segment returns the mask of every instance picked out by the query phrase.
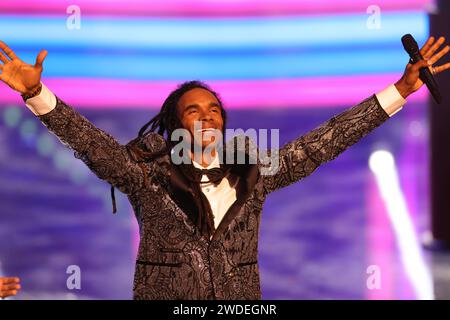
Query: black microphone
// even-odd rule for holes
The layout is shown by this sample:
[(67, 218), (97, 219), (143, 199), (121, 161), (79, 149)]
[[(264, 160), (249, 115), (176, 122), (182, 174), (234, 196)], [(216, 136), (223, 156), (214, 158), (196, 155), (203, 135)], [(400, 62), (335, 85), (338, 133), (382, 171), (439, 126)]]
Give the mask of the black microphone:
[[(442, 101), (442, 97), (439, 90), (438, 85), (428, 67), (424, 67), (419, 70), (420, 74), (420, 79), (425, 83), (427, 87), (434, 99), (437, 104), (440, 104)], [(411, 59), (410, 63), (414, 64), (423, 59), (422, 55), (420, 53), (419, 47), (416, 41), (411, 34), (407, 34), (402, 37), (402, 43), (406, 51), (409, 55)]]

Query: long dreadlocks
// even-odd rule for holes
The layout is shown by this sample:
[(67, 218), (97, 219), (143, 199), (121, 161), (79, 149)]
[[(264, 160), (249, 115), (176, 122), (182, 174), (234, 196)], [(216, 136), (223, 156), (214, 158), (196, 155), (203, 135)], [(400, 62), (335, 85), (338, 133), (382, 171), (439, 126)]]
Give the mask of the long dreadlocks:
[[(131, 141), (127, 146), (132, 153), (138, 158), (138, 163), (143, 171), (144, 175), (144, 183), (147, 184), (147, 176), (144, 162), (150, 160), (169, 154), (172, 147), (171, 136), (175, 129), (182, 128), (182, 123), (178, 116), (178, 103), (183, 94), (193, 89), (199, 88), (204, 89), (212, 93), (219, 103), (223, 122), (223, 139), (225, 139), (224, 131), (226, 127), (226, 122), (227, 116), (222, 104), (220, 97), (209, 86), (202, 82), (198, 81), (188, 81), (180, 85), (173, 91), (170, 94), (164, 102), (159, 113), (148, 122), (139, 130), (138, 137)], [(194, 196), (193, 200), (197, 209), (193, 212), (187, 212), (199, 229), (201, 233), (209, 237), (214, 231), (214, 217), (209, 203), (206, 197), (201, 191), (199, 182), (194, 179), (196, 169), (192, 165), (182, 166), (178, 167), (188, 179)], [(139, 142), (151, 132), (155, 132), (166, 139), (166, 148), (153, 153), (147, 152), (140, 147)], [(179, 205), (184, 205), (180, 202)]]
[[(169, 95), (164, 102), (159, 113), (144, 125), (139, 131), (138, 136), (127, 144), (127, 149), (135, 155), (138, 164), (141, 168), (144, 174), (144, 183), (147, 184), (147, 176), (144, 162), (169, 154), (172, 147), (172, 142), (170, 138), (174, 130), (182, 127), (181, 121), (178, 116), (177, 108), (180, 98), (187, 92), (193, 89), (199, 88), (204, 89), (212, 93), (219, 103), (221, 107), (221, 114), (223, 121), (223, 139), (225, 139), (224, 133), (226, 126), (227, 115), (219, 95), (206, 84), (200, 81), (188, 81), (181, 84), (173, 91)], [(166, 148), (153, 152), (148, 152), (142, 149), (140, 143), (144, 137), (153, 131), (166, 138)], [(206, 222), (200, 217), (204, 214), (198, 216), (193, 219), (198, 223), (202, 230), (207, 228), (209, 233), (211, 228), (214, 228), (214, 222), (211, 214), (209, 214)], [(115, 198), (113, 185), (111, 188), (111, 195), (113, 202), (113, 212), (116, 212)], [(204, 198), (197, 184), (195, 187), (198, 197)], [(200, 211), (211, 211), (209, 208)], [(206, 205), (203, 202), (203, 208)], [(198, 204), (201, 208), (202, 205)], [(207, 226), (201, 226), (205, 224)]]

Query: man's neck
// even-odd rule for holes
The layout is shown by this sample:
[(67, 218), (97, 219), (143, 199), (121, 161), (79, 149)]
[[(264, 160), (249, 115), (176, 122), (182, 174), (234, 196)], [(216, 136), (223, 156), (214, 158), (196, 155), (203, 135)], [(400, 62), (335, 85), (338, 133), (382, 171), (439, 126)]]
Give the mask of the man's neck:
[(205, 155), (202, 151), (201, 156), (197, 157), (194, 157), (194, 154), (191, 153), (191, 160), (194, 161), (202, 166), (202, 167), (207, 168), (215, 159), (217, 155), (217, 153), (215, 149), (214, 148), (211, 152), (211, 157)]

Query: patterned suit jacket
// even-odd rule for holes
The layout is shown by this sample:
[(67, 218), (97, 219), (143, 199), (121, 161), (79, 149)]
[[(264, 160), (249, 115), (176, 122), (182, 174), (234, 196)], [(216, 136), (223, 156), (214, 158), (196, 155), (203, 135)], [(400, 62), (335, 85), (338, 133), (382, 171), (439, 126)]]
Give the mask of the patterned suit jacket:
[[(138, 165), (135, 156), (127, 146), (119, 144), (113, 137), (97, 128), (86, 119), (58, 98), (56, 108), (39, 118), (48, 129), (52, 132), (67, 146), (75, 151), (75, 157), (82, 159), (96, 175), (126, 194), (133, 208), (140, 227), (140, 245), (136, 262), (133, 292), (134, 299), (261, 299), (258, 265), (258, 239), (263, 203), (269, 193), (298, 181), (309, 175), (323, 163), (333, 159), (389, 118), (374, 95), (331, 119), (312, 131), (288, 143), (275, 152), (279, 160), (279, 169), (274, 175), (260, 175), (260, 163), (248, 167), (237, 175), (237, 199), (227, 212), (211, 239), (202, 236), (186, 212), (193, 209), (192, 193), (183, 177), (171, 168), (169, 155)], [(140, 143), (146, 151), (155, 151), (164, 147), (166, 142), (163, 137), (155, 133), (147, 136)], [(148, 178), (144, 179), (143, 169), (147, 171)]]

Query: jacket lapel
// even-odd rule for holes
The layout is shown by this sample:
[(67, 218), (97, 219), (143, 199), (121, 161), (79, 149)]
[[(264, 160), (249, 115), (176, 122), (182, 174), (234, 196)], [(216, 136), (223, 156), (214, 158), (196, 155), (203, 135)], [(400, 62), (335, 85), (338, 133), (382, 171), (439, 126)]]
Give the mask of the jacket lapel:
[(186, 216), (187, 222), (200, 234), (198, 229), (194, 222), (195, 221), (194, 217), (198, 214), (198, 210), (194, 194), (191, 188), (187, 179), (176, 165), (171, 164), (170, 169), (170, 180), (169, 187), (170, 189), (169, 194), (172, 199)]
[[(237, 179), (236, 190), (236, 200), (230, 207), (225, 214), (213, 235), (212, 240), (216, 239), (226, 230), (228, 226), (239, 212), (244, 204), (251, 194), (257, 181), (259, 173), (258, 166), (255, 164), (245, 165), (234, 165), (231, 169), (228, 179)], [(174, 165), (172, 165), (170, 175), (171, 197), (174, 201), (186, 215), (187, 220), (198, 233), (199, 231), (194, 222), (195, 215), (198, 214), (198, 210), (192, 189), (191, 189), (187, 180), (178, 168)]]
[(212, 240), (218, 239), (226, 230), (228, 226), (233, 220), (240, 211), (242, 207), (251, 194), (257, 181), (259, 173), (258, 166), (255, 164), (249, 164), (245, 165), (236, 165), (231, 169), (230, 174), (237, 178), (238, 180), (236, 188), (236, 200), (230, 207), (225, 214), (216, 230), (213, 235)]
[[(219, 238), (226, 230), (229, 225), (240, 211), (242, 207), (249, 197), (254, 189), (256, 183), (259, 176), (259, 168), (257, 164), (253, 164), (250, 160), (251, 156), (247, 153), (248, 141), (246, 139), (246, 145), (244, 150), (236, 150), (234, 157), (234, 163), (237, 163), (238, 153), (244, 152), (246, 160), (245, 164), (225, 164), (225, 169), (229, 171), (228, 179), (232, 180), (237, 178), (236, 191), (236, 200), (226, 212), (219, 225), (215, 231), (211, 240)], [(198, 214), (197, 201), (187, 179), (178, 167), (172, 164), (170, 159), (168, 159), (170, 163), (170, 169), (169, 193), (171, 197), (185, 215), (188, 223), (200, 234), (200, 232), (194, 222), (194, 217)], [(222, 164), (224, 161), (222, 153), (219, 153)], [(202, 235), (199, 235), (208, 241), (211, 241)]]

